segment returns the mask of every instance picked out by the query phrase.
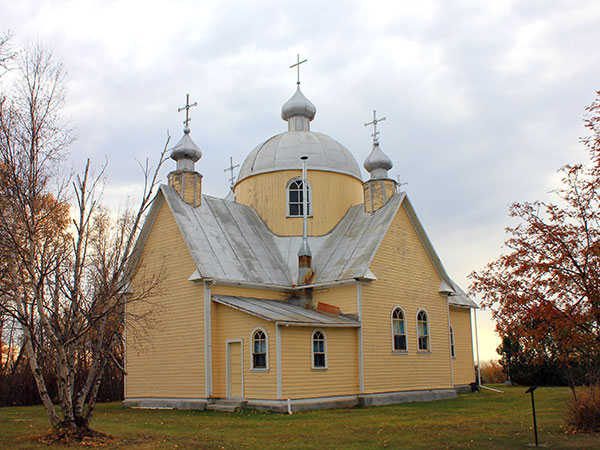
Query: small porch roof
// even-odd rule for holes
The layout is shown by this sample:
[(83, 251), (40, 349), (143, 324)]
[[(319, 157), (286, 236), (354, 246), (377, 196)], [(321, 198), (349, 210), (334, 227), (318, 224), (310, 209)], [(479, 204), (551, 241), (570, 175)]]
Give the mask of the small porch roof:
[(275, 322), (279, 325), (294, 326), (348, 327), (360, 327), (360, 322), (347, 317), (327, 313), (290, 304), (283, 301), (220, 295), (213, 295), (212, 300), (218, 303), (225, 305), (243, 312), (266, 320)]

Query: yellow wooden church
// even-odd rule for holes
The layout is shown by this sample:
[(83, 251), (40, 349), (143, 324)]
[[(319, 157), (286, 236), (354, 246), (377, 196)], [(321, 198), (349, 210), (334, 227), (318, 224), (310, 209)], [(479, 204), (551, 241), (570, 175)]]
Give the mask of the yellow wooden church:
[[(147, 277), (162, 272), (163, 280), (159, 297), (153, 300), (161, 312), (156, 325), (145, 331), (146, 346), (133, 340), (133, 319), (126, 334), (126, 406), (227, 409), (242, 406), (286, 412), (327, 407), (369, 405), (450, 398), (475, 380), (470, 313), (478, 306), (449, 278), (408, 198), (388, 175), (393, 163), (380, 148), (375, 128), (372, 151), (363, 164), (370, 176), (365, 182), (351, 152), (331, 137), (309, 129), (317, 109), (301, 92), (299, 83), (295, 94), (283, 105), (281, 116), (289, 128), (252, 149), (241, 168), (236, 183), (226, 200), (201, 194), (202, 177), (194, 168), (201, 155), (186, 126), (183, 137), (170, 153), (177, 165), (157, 194), (137, 244), (138, 260), (131, 288), (141, 287)], [(129, 305), (128, 318), (144, 313), (144, 305)]]

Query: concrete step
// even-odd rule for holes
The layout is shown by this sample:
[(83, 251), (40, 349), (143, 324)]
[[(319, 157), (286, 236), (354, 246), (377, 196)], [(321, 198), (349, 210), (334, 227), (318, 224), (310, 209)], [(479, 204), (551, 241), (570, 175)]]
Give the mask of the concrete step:
[(247, 402), (233, 399), (222, 399), (220, 400), (214, 400), (207, 404), (207, 410), (219, 411), (232, 412), (238, 409), (243, 408)]

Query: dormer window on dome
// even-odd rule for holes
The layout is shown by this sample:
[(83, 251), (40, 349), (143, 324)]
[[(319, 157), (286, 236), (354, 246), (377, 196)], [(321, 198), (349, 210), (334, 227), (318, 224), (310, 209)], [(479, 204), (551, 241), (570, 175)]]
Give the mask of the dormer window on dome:
[[(287, 216), (292, 217), (303, 217), (303, 182), (301, 177), (296, 177), (289, 181), (286, 188), (287, 208)], [(312, 215), (311, 207), (312, 203), (312, 190), (309, 182), (307, 180), (307, 215), (310, 216)]]
[[(363, 195), (361, 170), (351, 152), (340, 143), (323, 133), (312, 131), (311, 121), (316, 117), (316, 107), (301, 91), (298, 77), (297, 88), (280, 109), (281, 115), (287, 126), (285, 131), (263, 141), (251, 151), (242, 164), (234, 186), (235, 202), (252, 206), (274, 234), (281, 236), (303, 236), (304, 220), (298, 220), (306, 211), (311, 236), (319, 236), (329, 233), (344, 216), (351, 206), (362, 203)], [(310, 184), (306, 183), (308, 194), (305, 199), (309, 204), (303, 209), (302, 181), (299, 177), (304, 162), (310, 174)], [(298, 58), (298, 62), (290, 67), (296, 69), (305, 61)], [(317, 196), (312, 196), (313, 191), (318, 192)]]

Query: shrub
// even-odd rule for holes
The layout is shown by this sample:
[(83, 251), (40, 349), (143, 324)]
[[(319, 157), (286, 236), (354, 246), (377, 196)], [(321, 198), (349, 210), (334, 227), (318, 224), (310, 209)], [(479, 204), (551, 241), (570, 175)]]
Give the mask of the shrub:
[(581, 390), (576, 399), (572, 398), (567, 403), (566, 421), (569, 427), (572, 431), (600, 431), (600, 387), (593, 387)]
[(491, 383), (496, 384), (503, 383), (507, 378), (502, 365), (497, 361), (482, 362), (480, 372), (482, 383)]

